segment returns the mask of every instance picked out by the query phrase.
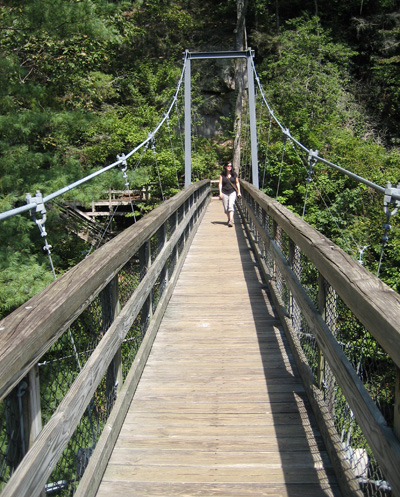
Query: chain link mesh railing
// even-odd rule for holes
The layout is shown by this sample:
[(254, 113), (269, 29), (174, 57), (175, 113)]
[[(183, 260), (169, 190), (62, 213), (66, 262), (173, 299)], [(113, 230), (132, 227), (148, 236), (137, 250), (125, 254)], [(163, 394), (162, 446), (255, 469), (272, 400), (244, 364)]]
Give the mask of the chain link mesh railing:
[[(332, 417), (346, 456), (362, 491), (365, 496), (381, 497), (393, 495), (390, 483), (385, 476), (339, 385), (329, 365), (319, 349), (316, 335), (309, 325), (291, 292), (283, 274), (276, 263), (273, 252), (265, 241), (265, 234), (275, 244), (312, 302), (321, 315), (369, 394), (384, 417), (389, 427), (393, 427), (397, 368), (395, 363), (357, 318), (335, 291), (319, 273), (316, 267), (289, 237), (261, 207), (245, 188), (244, 199), (241, 209), (255, 246), (278, 295), (279, 300), (286, 316), (290, 319), (291, 326), (298, 339), (316, 383), (319, 387)], [(263, 237), (258, 231), (263, 230)]]

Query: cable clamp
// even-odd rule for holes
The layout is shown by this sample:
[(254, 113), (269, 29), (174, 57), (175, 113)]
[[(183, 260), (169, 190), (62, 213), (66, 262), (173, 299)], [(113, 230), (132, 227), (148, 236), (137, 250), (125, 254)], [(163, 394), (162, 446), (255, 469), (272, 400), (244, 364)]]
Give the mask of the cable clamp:
[[(30, 193), (26, 194), (26, 198), (27, 204), (35, 203), (37, 207), (31, 208), (30, 213), (33, 219), (38, 226), (42, 237), (45, 237), (47, 234), (44, 226), (46, 219), (46, 210), (41, 192), (38, 190), (33, 198)], [(42, 218), (38, 220), (36, 216), (37, 213), (41, 214)]]
[(38, 189), (34, 197), (32, 197), (30, 193), (26, 194), (26, 198), (27, 204), (35, 203), (36, 207), (32, 208), (31, 211), (31, 215), (33, 215), (32, 211), (35, 209), (35, 212), (39, 212), (43, 215), (45, 215), (46, 211), (46, 210), (41, 192)]
[[(29, 211), (32, 217), (38, 227), (42, 237), (44, 238), (45, 242), (43, 249), (49, 253), (52, 246), (48, 244), (46, 239), (47, 233), (45, 229), (46, 215), (46, 210), (41, 192), (38, 190), (33, 198), (30, 193), (26, 194), (26, 198), (27, 204), (35, 203), (36, 207), (33, 208)], [(36, 215), (38, 212), (42, 216), (39, 220)]]
[(128, 167), (125, 154), (123, 152), (121, 155), (117, 155), (117, 158), (120, 162), (119, 167), (122, 173), (123, 173), (123, 177), (125, 181), (125, 185), (129, 190), (129, 184), (128, 177), (126, 172)]
[(313, 169), (318, 161), (318, 150), (313, 151), (315, 150), (310, 149), (309, 151), (308, 162), (309, 164), (308, 177), (306, 181), (310, 183), (312, 180)]
[(126, 157), (124, 153), (120, 154), (122, 155), (117, 155), (117, 158), (120, 162), (119, 166), (122, 172), (125, 172), (127, 169), (127, 164)]
[[(393, 216), (397, 213), (400, 207), (400, 183), (398, 183), (396, 188), (392, 187), (391, 183), (389, 181), (386, 186), (384, 198), (384, 212), (388, 217)], [(392, 209), (389, 208), (393, 205)]]
[(151, 147), (154, 153), (155, 153), (155, 142), (154, 133), (150, 133), (149, 136), (150, 141), (151, 145)]
[(392, 227), (390, 224), (390, 218), (395, 215), (398, 211), (400, 207), (400, 182), (395, 189), (389, 181), (386, 186), (384, 198), (384, 211), (386, 215), (386, 223), (383, 224), (384, 234), (381, 239), (383, 246), (385, 246), (389, 239), (388, 234)]
[(317, 163), (318, 159), (318, 155), (319, 151), (318, 150), (314, 150), (310, 149), (308, 158), (309, 164), (312, 164), (312, 168)]
[(366, 245), (361, 248), (358, 248), (359, 255), (359, 259), (358, 261), (361, 266), (365, 265), (364, 264), (363, 259), (363, 255), (366, 249), (370, 247), (370, 245)]
[(284, 138), (285, 142), (289, 137), (289, 139), (291, 138), (291, 134), (288, 128), (286, 128), (283, 130)]

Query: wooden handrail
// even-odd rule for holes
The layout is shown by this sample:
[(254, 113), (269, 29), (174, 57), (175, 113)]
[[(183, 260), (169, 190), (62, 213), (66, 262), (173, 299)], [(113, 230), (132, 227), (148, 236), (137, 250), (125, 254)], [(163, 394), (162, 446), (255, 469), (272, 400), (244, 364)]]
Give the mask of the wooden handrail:
[[(189, 187), (151, 212), (147, 216), (104, 246), (9, 316), (0, 322), (0, 392), (3, 399), (28, 373), (33, 376), (34, 367), (43, 355), (92, 301), (116, 278), (123, 267), (173, 217), (176, 226), (169, 239), (164, 236), (161, 249), (154, 261), (147, 259), (148, 271), (120, 313), (116, 315), (104, 336), (49, 421), (39, 434), (2, 493), (2, 497), (33, 497), (39, 495), (73, 433), (105, 372), (118, 353), (119, 348), (136, 317), (149, 298), (156, 282), (164, 274), (168, 259), (183, 239), (189, 242), (199, 222), (198, 216), (208, 201), (211, 189), (209, 180), (205, 180)], [(398, 367), (400, 363), (400, 334), (397, 324), (400, 320), (400, 297), (326, 238), (290, 211), (246, 182), (242, 182), (243, 199), (241, 208), (248, 220), (248, 237), (261, 240), (282, 275), (292, 296), (315, 337), (321, 352), (331, 368), (372, 450), (392, 487), (393, 495), (400, 495), (400, 446), (398, 438), (389, 427), (339, 346), (336, 339), (304, 289), (291, 265), (290, 257), (284, 256), (278, 244), (265, 229), (250, 203), (269, 216), (288, 237), (292, 246), (298, 247), (381, 345)], [(312, 405), (316, 410), (317, 419), (327, 425), (320, 431), (331, 439), (329, 452), (340, 451), (341, 443), (334, 431), (332, 420), (326, 413), (322, 391), (318, 388), (293, 330), (276, 285), (265, 264), (264, 255), (260, 253), (257, 241), (253, 239), (253, 246), (269, 286), (275, 297), (275, 302), (295, 352), (296, 360)], [(156, 331), (184, 257), (184, 250), (180, 262), (156, 310), (152, 320), (153, 324), (127, 377), (112, 415), (120, 422), (132, 396)], [(107, 426), (98, 443), (97, 455), (93, 455), (78, 491), (78, 495), (93, 495), (92, 482), (98, 478), (116, 434)], [(349, 471), (349, 465), (337, 458), (344, 472)], [(344, 495), (359, 495), (352, 486)]]
[(353, 259), (330, 240), (309, 225), (278, 202), (268, 197), (248, 183), (246, 187), (256, 201), (278, 224), (316, 267), (337, 292), (352, 311), (391, 357), (398, 367), (400, 367), (400, 330), (399, 326), (400, 318), (400, 295), (393, 290)]
[(139, 221), (93, 253), (0, 322), (0, 401), (22, 379), (29, 370), (88, 305), (113, 278), (145, 241), (150, 238), (183, 203), (196, 191), (209, 182), (205, 180), (192, 185), (156, 208)]
[[(11, 477), (1, 496), (30, 497), (39, 495), (86, 409), (95, 391), (105, 374), (109, 365), (118, 352), (122, 342), (150, 294), (158, 278), (164, 274), (170, 255), (176, 252), (178, 243), (189, 240), (188, 234), (195, 232), (210, 195), (210, 182), (205, 180), (192, 185), (158, 207), (137, 223), (97, 251), (1, 322), (0, 326), (3, 330), (0, 336), (0, 386), (2, 395), (6, 395), (18, 381), (22, 378), (83, 310), (105, 287), (137, 252), (173, 216), (176, 227), (168, 240), (163, 236), (163, 246), (133, 294), (108, 329), (51, 418), (33, 443), (30, 449)], [(169, 284), (177, 278), (165, 277)], [(163, 296), (170, 295), (171, 290), (166, 290)], [(180, 267), (181, 262), (176, 265), (175, 271)], [(178, 210), (182, 214), (178, 221)]]
[[(384, 418), (346, 357), (336, 339), (309, 297), (291, 267), (290, 261), (282, 253), (279, 246), (263, 227), (259, 219), (259, 213), (254, 212), (251, 202), (269, 216), (279, 228), (285, 232), (289, 239), (307, 257), (355, 315), (387, 353), (399, 368), (400, 362), (400, 332), (398, 324), (400, 320), (400, 296), (349, 256), (331, 241), (283, 206), (246, 182), (242, 182), (242, 190), (244, 197), (241, 207), (251, 226), (248, 231), (258, 258), (275, 299), (282, 321), (287, 323), (287, 332), (296, 349), (296, 337), (278, 290), (259, 250), (255, 238), (261, 239), (268, 253), (283, 276), (289, 290), (315, 338), (322, 354), (329, 365), (373, 452), (392, 488), (394, 495), (400, 495), (400, 443), (393, 430), (389, 428)], [(310, 384), (311, 373), (305, 369), (304, 358), (299, 358), (299, 369), (304, 371), (303, 379), (307, 391), (315, 404), (316, 384)], [(399, 421), (395, 414), (395, 425)]]

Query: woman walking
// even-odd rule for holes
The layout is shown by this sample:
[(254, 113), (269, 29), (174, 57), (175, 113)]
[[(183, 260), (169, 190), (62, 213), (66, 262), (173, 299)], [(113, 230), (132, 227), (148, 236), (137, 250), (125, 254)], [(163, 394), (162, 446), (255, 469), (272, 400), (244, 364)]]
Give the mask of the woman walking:
[(223, 202), (224, 210), (228, 218), (228, 226), (232, 228), (234, 221), (234, 213), (236, 197), (241, 197), (239, 179), (236, 173), (234, 172), (231, 161), (229, 161), (224, 165), (224, 169), (221, 173), (219, 181), (219, 196)]

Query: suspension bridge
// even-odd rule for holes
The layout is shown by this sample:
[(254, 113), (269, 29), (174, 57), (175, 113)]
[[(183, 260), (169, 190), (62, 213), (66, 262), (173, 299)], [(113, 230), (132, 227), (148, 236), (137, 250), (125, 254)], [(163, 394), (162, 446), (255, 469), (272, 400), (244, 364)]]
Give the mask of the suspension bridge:
[[(191, 183), (190, 101), (185, 101), (185, 188), (118, 235), (0, 322), (0, 387), (1, 397), (0, 479), (1, 496), (90, 495), (237, 495), (325, 496), (400, 495), (399, 295), (323, 235), (258, 188), (258, 164), (254, 112), (250, 111), (252, 147), (252, 183), (242, 180), (242, 197), (238, 202), (234, 229), (226, 227), (222, 206), (213, 196), (210, 179)], [(45, 203), (116, 166), (126, 172), (127, 160), (141, 148), (153, 143), (155, 134), (168, 117), (168, 112), (153, 133), (129, 154), (119, 156), (117, 162), (53, 194), (28, 196), (27, 205), (2, 214), (2, 219), (34, 210), (45, 241)], [(377, 186), (360, 177), (353, 178), (384, 194), (388, 215), (395, 213), (400, 199), (398, 188)], [(187, 51), (181, 79), (189, 89), (190, 60), (218, 56), (214, 54), (192, 54)], [(246, 57), (249, 74), (254, 70), (252, 50), (217, 54), (221, 57)], [(316, 151), (306, 149), (310, 164), (323, 160)], [(283, 126), (286, 138), (303, 148)], [(332, 164), (345, 175), (353, 174)]]

